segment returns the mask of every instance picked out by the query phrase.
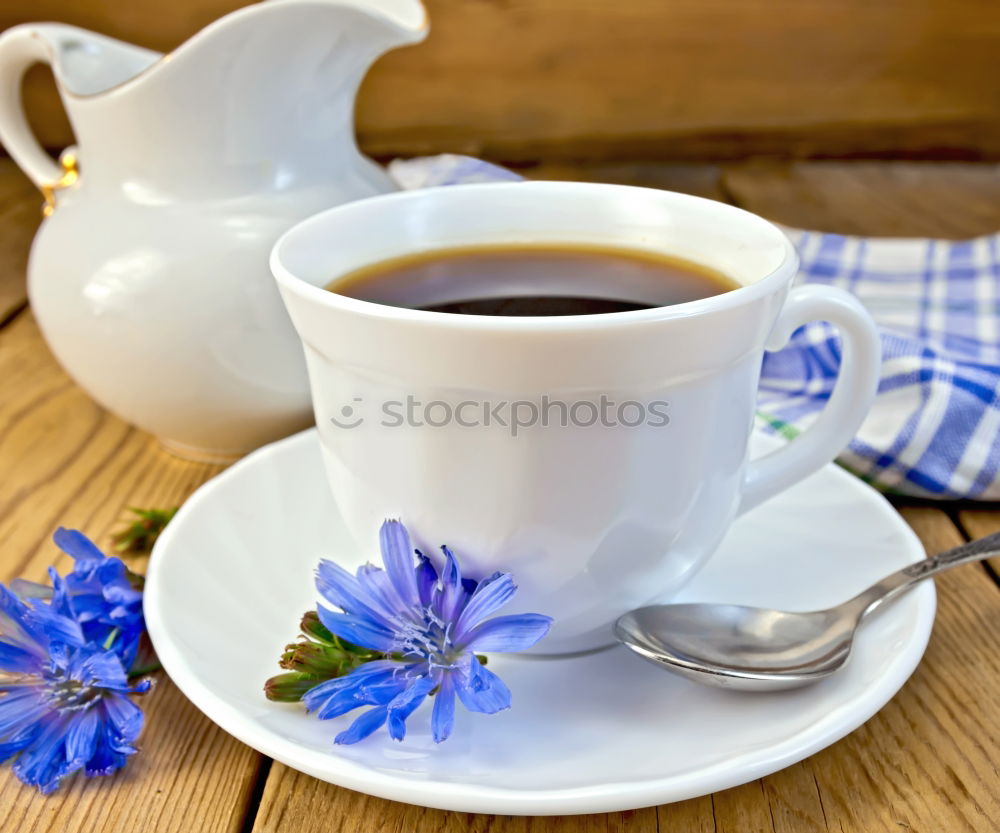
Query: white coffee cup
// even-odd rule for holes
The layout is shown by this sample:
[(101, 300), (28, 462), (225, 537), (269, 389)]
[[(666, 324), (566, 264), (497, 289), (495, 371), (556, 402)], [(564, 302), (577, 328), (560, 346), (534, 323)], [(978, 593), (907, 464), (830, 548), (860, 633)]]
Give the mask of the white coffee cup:
[[(520, 590), (505, 612), (538, 612), (554, 617), (554, 627), (537, 649), (543, 653), (571, 652), (609, 644), (613, 620), (630, 609), (670, 597), (711, 556), (734, 518), (828, 463), (848, 443), (874, 400), (881, 352), (874, 324), (862, 306), (846, 292), (823, 286), (790, 287), (797, 268), (797, 255), (781, 230), (753, 214), (719, 202), (659, 190), (604, 184), (527, 182), (444, 187), (380, 196), (332, 208), (297, 225), (276, 242), (270, 261), (290, 315), (304, 345), (326, 470), (339, 508), (356, 539), (368, 549), (385, 517), (401, 518), (426, 553), (445, 543), (455, 551), (466, 574), (478, 578), (499, 570), (511, 571)], [(731, 292), (673, 306), (596, 315), (545, 317), (505, 317), (460, 315), (393, 307), (345, 297), (322, 288), (353, 270), (394, 257), (447, 247), (500, 243), (595, 243), (668, 253), (718, 269), (742, 285)], [(836, 324), (843, 338), (843, 359), (836, 389), (816, 423), (787, 446), (756, 461), (746, 459), (763, 351), (779, 349), (797, 327), (818, 318)], [(540, 412), (546, 401), (551, 408), (545, 425)]]

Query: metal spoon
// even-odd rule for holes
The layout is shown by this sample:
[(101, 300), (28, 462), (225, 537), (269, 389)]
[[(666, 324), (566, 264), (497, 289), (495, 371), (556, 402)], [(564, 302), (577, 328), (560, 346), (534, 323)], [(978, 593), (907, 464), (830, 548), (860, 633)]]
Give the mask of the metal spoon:
[(857, 627), (864, 617), (924, 579), (949, 569), (1000, 554), (1000, 533), (995, 533), (910, 565), (888, 576), (843, 604), (826, 610), (798, 613), (723, 604), (681, 604), (648, 606), (623, 615), (615, 625), (615, 637), (639, 655), (663, 667), (702, 684), (739, 690), (766, 691), (793, 688), (816, 682), (840, 669), (848, 659)]

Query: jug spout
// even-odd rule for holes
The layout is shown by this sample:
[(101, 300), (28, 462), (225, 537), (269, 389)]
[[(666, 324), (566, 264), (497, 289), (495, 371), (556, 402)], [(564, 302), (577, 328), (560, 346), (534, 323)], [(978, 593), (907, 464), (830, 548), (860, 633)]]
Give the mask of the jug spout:
[(426, 18), (420, 0), (265, 0), (222, 17), (130, 81), (106, 93), (74, 100), (81, 166), (89, 173), (127, 178), (151, 195), (166, 191), (175, 197), (229, 198), (265, 190), (286, 190), (349, 175), (370, 177), (354, 141), (354, 108), (356, 92), (370, 65), (389, 49), (423, 39), (427, 29)]
[[(323, 0), (334, 4), (356, 9), (361, 13), (371, 16), (373, 20), (380, 22), (383, 27), (390, 46), (398, 46), (423, 40), (428, 30), (428, 20), (426, 10), (420, 0)], [(275, 2), (294, 2), (294, 0), (271, 0)]]

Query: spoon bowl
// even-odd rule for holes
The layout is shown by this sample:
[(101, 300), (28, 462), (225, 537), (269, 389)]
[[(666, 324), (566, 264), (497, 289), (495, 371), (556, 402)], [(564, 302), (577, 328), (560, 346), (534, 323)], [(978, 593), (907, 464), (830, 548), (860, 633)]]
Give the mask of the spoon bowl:
[(701, 603), (648, 606), (622, 615), (615, 625), (615, 638), (645, 659), (696, 682), (712, 686), (751, 691), (773, 691), (811, 684), (839, 670), (848, 660), (858, 626), (863, 618), (921, 581), (947, 569), (1000, 554), (1000, 533), (993, 534), (900, 569), (841, 605), (822, 611), (791, 612), (726, 604)]
[(698, 604), (655, 605), (635, 610), (621, 617), (616, 625), (616, 637), (641, 656), (695, 681), (730, 688), (759, 691), (793, 688), (814, 681), (834, 672), (845, 663), (851, 651), (854, 630), (828, 611), (794, 613), (732, 605)]

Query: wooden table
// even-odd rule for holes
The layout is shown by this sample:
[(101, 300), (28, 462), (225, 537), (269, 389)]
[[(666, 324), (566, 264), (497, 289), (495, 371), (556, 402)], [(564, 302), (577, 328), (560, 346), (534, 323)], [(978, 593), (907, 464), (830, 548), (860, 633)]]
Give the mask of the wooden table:
[[(994, 569), (982, 564), (949, 573), (939, 580), (939, 615), (925, 659), (895, 699), (863, 727), (826, 750), (779, 773), (727, 791), (676, 804), (612, 814), (554, 818), (491, 817), (428, 810), (369, 797), (309, 778), (262, 756), (223, 733), (198, 712), (163, 674), (143, 703), (147, 718), (141, 751), (118, 776), (102, 779), (74, 779), (48, 799), (21, 785), (5, 766), (0, 772), (0, 827), (3, 831), (236, 833), (467, 830), (496, 833), (547, 831), (775, 833), (847, 832), (994, 833), (1000, 828), (1000, 711), (997, 707), (1000, 661), (1000, 589)], [(24, 296), (24, 267), (28, 244), (38, 220), (39, 197), (7, 162), (0, 162), (0, 484), (0, 580), (21, 575), (39, 580), (58, 554), (49, 536), (61, 524), (82, 529), (104, 545), (127, 507), (176, 505), (220, 468), (180, 461), (162, 452), (151, 438), (98, 407), (64, 374), (45, 347)], [(732, 202), (786, 224), (854, 233), (966, 236), (1000, 229), (1000, 172), (994, 166), (862, 163), (858, 162), (703, 166), (636, 165), (534, 168), (529, 175), (642, 183), (697, 193)], [(1000, 512), (994, 507), (912, 503), (899, 509), (931, 552), (1000, 528)]]

